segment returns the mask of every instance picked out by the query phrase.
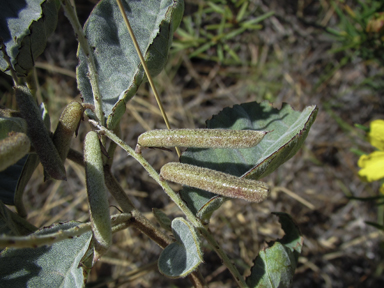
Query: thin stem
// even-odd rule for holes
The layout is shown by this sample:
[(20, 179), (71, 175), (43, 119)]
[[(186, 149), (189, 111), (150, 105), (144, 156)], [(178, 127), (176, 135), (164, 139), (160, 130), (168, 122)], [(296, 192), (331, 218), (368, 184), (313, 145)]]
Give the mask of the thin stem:
[(161, 178), (154, 168), (148, 163), (144, 157), (140, 154), (135, 153), (131, 147), (125, 143), (111, 131), (104, 127), (100, 125), (95, 121), (89, 120), (91, 124), (97, 127), (100, 131), (100, 133), (105, 135), (123, 149), (131, 156), (137, 160), (147, 171), (150, 175), (163, 189), (176, 205), (180, 208), (187, 218), (192, 224), (195, 227), (199, 230), (201, 235), (205, 238), (215, 251), (222, 260), (223, 262), (230, 271), (240, 288), (241, 287), (248, 287), (243, 278), (237, 269), (207, 229), (203, 225), (199, 220), (184, 203), (178, 195), (173, 191), (165, 180)]
[(95, 108), (95, 113), (100, 123), (105, 124), (104, 115), (102, 109), (102, 105), (101, 96), (99, 88), (98, 75), (93, 55), (86, 37), (78, 19), (75, 8), (71, 4), (70, 0), (61, 0), (62, 5), (64, 9), (65, 13), (71, 24), (75, 32), (76, 36), (81, 48), (85, 54), (88, 67), (89, 71), (88, 75), (92, 89)]
[[(54, 233), (47, 234), (41, 235), (33, 235), (21, 237), (13, 236), (0, 236), (0, 247), (33, 248), (45, 245), (50, 245), (60, 241), (62, 241), (72, 237), (78, 236), (92, 230), (91, 221), (66, 230), (60, 230)], [(132, 215), (128, 213), (122, 213), (124, 214), (112, 215), (111, 218), (111, 223), (113, 227), (129, 221), (131, 219)]]
[(138, 229), (146, 235), (156, 243), (163, 249), (173, 242), (169, 237), (160, 230), (151, 222), (141, 214), (138, 210), (133, 210), (132, 213), (133, 218), (132, 226)]
[[(151, 76), (148, 69), (144, 58), (142, 54), (139, 46), (126, 14), (122, 4), (121, 0), (117, 0), (117, 3), (119, 7), (121, 13), (123, 17), (128, 30), (133, 42), (135, 48), (139, 57), (147, 77), (156, 99), (159, 108), (166, 125), (168, 129), (171, 129), (167, 116), (160, 100), (160, 98), (157, 91)], [(175, 149), (179, 158), (180, 158), (181, 154), (179, 148), (175, 146)]]

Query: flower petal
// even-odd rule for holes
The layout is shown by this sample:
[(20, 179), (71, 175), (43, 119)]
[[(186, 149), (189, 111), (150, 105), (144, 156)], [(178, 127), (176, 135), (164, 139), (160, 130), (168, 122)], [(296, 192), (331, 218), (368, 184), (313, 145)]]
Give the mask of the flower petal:
[(367, 181), (369, 182), (376, 181), (382, 178), (384, 178), (384, 152), (382, 151), (376, 151), (368, 155), (362, 155), (359, 160), (358, 162), (358, 166), (363, 169), (358, 172), (359, 176), (363, 178)]
[(372, 121), (370, 125), (370, 131), (368, 135), (369, 141), (371, 144), (373, 146), (379, 149), (384, 151), (384, 120), (374, 120), (376, 121)]

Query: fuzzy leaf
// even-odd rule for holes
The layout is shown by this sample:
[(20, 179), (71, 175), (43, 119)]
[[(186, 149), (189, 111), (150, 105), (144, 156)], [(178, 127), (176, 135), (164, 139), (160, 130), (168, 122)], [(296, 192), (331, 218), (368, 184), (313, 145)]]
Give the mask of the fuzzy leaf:
[[(115, 0), (104, 0), (99, 2), (92, 12), (85, 25), (84, 29), (90, 45), (94, 50), (94, 54), (99, 80), (99, 84), (102, 100), (103, 111), (108, 118), (107, 123), (108, 127), (112, 129), (124, 113), (126, 102), (133, 97), (139, 86), (145, 79), (143, 69), (119, 9)], [(182, 0), (163, 0), (129, 1), (122, 1), (131, 25), (152, 77), (160, 73), (166, 63), (168, 52), (172, 42), (173, 32), (178, 25), (182, 14), (184, 5)], [(79, 65), (77, 69), (77, 76), (79, 88), (85, 103), (93, 103), (93, 94), (88, 76), (88, 68), (83, 51), (79, 48)]]
[[(8, 248), (0, 254), (0, 283), (5, 287), (83, 287), (86, 280), (86, 273), (84, 273), (85, 268), (80, 265), (80, 261), (88, 249), (92, 238), (92, 233), (90, 231), (81, 235), (81, 236), (55, 243), (51, 246), (43, 246), (38, 248), (12, 249)], [(78, 225), (80, 223), (72, 221), (64, 224), (55, 224), (50, 227), (44, 228), (36, 232), (36, 234), (46, 234), (68, 229)]]
[[(13, 68), (21, 77), (26, 76), (28, 72), (34, 65), (35, 60), (45, 49), (47, 38), (55, 29), (57, 22), (58, 12), (60, 5), (58, 0), (13, 0), (11, 1), (2, 1), (0, 12), (0, 38), (2, 38), (6, 47), (7, 55), (10, 57)], [(5, 72), (8, 67), (8, 63), (0, 56), (0, 69)]]
[[(266, 176), (274, 171), (282, 164), (291, 158), (301, 147), (317, 114), (317, 110), (316, 106), (310, 106), (306, 108), (301, 112), (295, 111), (288, 105), (284, 104), (280, 110), (272, 107), (268, 102), (256, 103), (258, 102), (250, 102), (225, 109), (207, 121), (207, 128), (214, 129), (219, 128), (239, 130), (251, 129), (263, 131), (270, 131), (257, 146), (251, 148), (241, 149), (208, 149), (190, 148), (185, 151), (181, 157), (180, 162), (208, 168), (237, 176), (256, 180)], [(200, 190), (185, 186), (181, 192), (181, 196), (191, 210), (196, 214), (212, 197), (216, 197), (216, 195), (206, 191)]]
[(272, 213), (277, 215), (284, 231), (286, 235), (280, 241), (268, 243), (269, 247), (262, 250), (254, 261), (254, 265), (251, 270), (251, 275), (246, 280), (246, 281), (250, 288), (273, 288), (278, 287), (280, 288), (291, 287), (294, 274), (297, 264), (298, 259), (303, 243), (303, 238), (298, 228), (289, 215), (285, 213)]
[(192, 225), (190, 225), (184, 218), (175, 218), (172, 222), (172, 229), (176, 242), (169, 245), (163, 250), (159, 258), (158, 263), (159, 271), (166, 276), (172, 278), (178, 278), (187, 276), (197, 268), (203, 260), (199, 239)]

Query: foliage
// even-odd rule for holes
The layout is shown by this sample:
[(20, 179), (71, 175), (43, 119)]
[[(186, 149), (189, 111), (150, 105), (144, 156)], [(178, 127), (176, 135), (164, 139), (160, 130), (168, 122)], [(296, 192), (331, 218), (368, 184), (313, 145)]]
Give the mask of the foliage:
[[(258, 24), (275, 13), (272, 11), (256, 17), (253, 16), (260, 13), (257, 7), (251, 1), (241, 0), (243, 1), (227, 0), (216, 0), (214, 1), (204, 1), (199, 4), (197, 11), (190, 16), (184, 17), (180, 27), (177, 31), (177, 39), (174, 44), (174, 51), (184, 50), (191, 51), (188, 55), (190, 58), (197, 57), (225, 64), (243, 64), (244, 60), (239, 57), (240, 45), (236, 41), (239, 35), (247, 31), (252, 32), (262, 29), (262, 25)], [(216, 19), (217, 24), (208, 25), (204, 25), (205, 19), (212, 19)]]
[(346, 4), (337, 1), (332, 1), (332, 4), (340, 20), (338, 29), (327, 28), (328, 32), (335, 36), (340, 47), (332, 49), (331, 52), (336, 52), (350, 50), (352, 51), (365, 60), (375, 60), (384, 65), (384, 59), (382, 51), (384, 47), (384, 5), (382, 1), (370, 0), (372, 1), (359, 1), (356, 7), (352, 8)]
[[(209, 247), (215, 251), (229, 270), (240, 287), (264, 287), (260, 279), (269, 279), (273, 274), (274, 284), (285, 288), (291, 284), (302, 243), (301, 236), (291, 217), (285, 214), (278, 214), (286, 236), (263, 251), (255, 261), (247, 282), (209, 231), (209, 218), (225, 200), (263, 188), (264, 197), (239, 197), (252, 201), (262, 201), (270, 190), (266, 184), (256, 180), (271, 173), (297, 153), (302, 145), (317, 115), (317, 106), (309, 106), (301, 112), (295, 111), (286, 103), (279, 111), (267, 103), (250, 102), (225, 109), (209, 121), (205, 131), (189, 131), (170, 135), (168, 131), (160, 132), (168, 138), (183, 136), (190, 148), (179, 160), (185, 164), (177, 163), (172, 173), (182, 175), (177, 182), (208, 190), (198, 190), (185, 186), (180, 197), (168, 184), (166, 176), (162, 177), (142, 155), (139, 150), (135, 151), (116, 135), (126, 104), (135, 94), (140, 84), (159, 73), (164, 67), (174, 32), (181, 21), (184, 4), (182, 0), (170, 0), (139, 2), (125, 1), (120, 5), (111, 0), (99, 1), (82, 30), (74, 8), (69, 0), (61, 0), (62, 6), (74, 29), (79, 42), (77, 78), (79, 89), (83, 97), (83, 103), (72, 103), (65, 107), (57, 128), (51, 138), (50, 119), (47, 111), (37, 104), (33, 81), (32, 72), (33, 65), (29, 65), (45, 45), (45, 39), (35, 39), (35, 23), (44, 22), (47, 34), (53, 31), (55, 21), (49, 23), (43, 8), (50, 3), (54, 6), (52, 20), (57, 19), (58, 2), (50, 0), (30, 6), (19, 0), (17, 5), (3, 11), (5, 21), (1, 23), (0, 36), (6, 40), (2, 44), (2, 69), (11, 75), (15, 84), (15, 95), (19, 110), (15, 111), (1, 108), (0, 123), (1, 147), (1, 181), (10, 185), (0, 191), (1, 230), (0, 247), (6, 248), (0, 255), (1, 281), (13, 286), (46, 287), (84, 287), (90, 269), (112, 244), (112, 234), (129, 227), (137, 228), (164, 249), (158, 260), (159, 271), (170, 278), (189, 277), (197, 288), (205, 285), (198, 268), (203, 261), (203, 238)], [(88, 223), (70, 222), (37, 229), (25, 220), (27, 213), (22, 202), (23, 191), (37, 164), (41, 162), (45, 171), (45, 180), (56, 181), (67, 180), (64, 162), (67, 157), (85, 168), (90, 219)], [(170, 222), (166, 215), (156, 212), (156, 217), (167, 230), (172, 232), (173, 239), (142, 215), (129, 199), (110, 171), (117, 144), (138, 161), (182, 211), (186, 218), (175, 218)], [(227, 2), (239, 10), (236, 18), (228, 7), (223, 10), (213, 2), (209, 4), (211, 10), (222, 14), (224, 20), (216, 27), (225, 41), (248, 29), (259, 29), (256, 24), (271, 14), (244, 22), (248, 1)], [(88, 132), (82, 154), (69, 148), (72, 136), (76, 133), (84, 109), (97, 130)], [(128, 17), (138, 41), (139, 55), (135, 51), (136, 47), (123, 24), (124, 14)], [(233, 56), (235, 52), (219, 39), (207, 36), (213, 44), (218, 43), (218, 55), (223, 61), (222, 50)], [(123, 213), (114, 215), (109, 214), (108, 192), (114, 197)], [(237, 130), (259, 131), (256, 142), (238, 138), (247, 136)], [(199, 171), (193, 175), (201, 183), (212, 181), (214, 189), (187, 181), (191, 176), (188, 171)], [(212, 137), (218, 141), (205, 141), (207, 146), (197, 146), (196, 137)], [(9, 42), (9, 30), (13, 33), (11, 39), (21, 39), (15, 49)], [(17, 15), (38, 15), (36, 19), (17, 17), (9, 11), (18, 11)], [(224, 37), (227, 25), (240, 28)], [(149, 146), (164, 146), (162, 142), (152, 139)], [(18, 213), (11, 212), (2, 202), (16, 207)], [(232, 136), (231, 145), (222, 139), (226, 134)], [(26, 40), (31, 47), (39, 47), (36, 52), (31, 48), (24, 50)], [(217, 133), (213, 128), (226, 129), (227, 133)], [(261, 262), (277, 264), (265, 265), (260, 269)], [(203, 44), (198, 53), (206, 51)], [(7, 145), (11, 142), (21, 145)]]

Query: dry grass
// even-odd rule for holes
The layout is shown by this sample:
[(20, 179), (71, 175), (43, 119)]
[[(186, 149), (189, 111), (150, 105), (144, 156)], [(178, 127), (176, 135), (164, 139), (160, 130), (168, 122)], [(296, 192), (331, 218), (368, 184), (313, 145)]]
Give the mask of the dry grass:
[[(267, 1), (268, 5), (258, 1), (264, 12), (275, 10), (276, 14), (264, 22), (264, 28), (259, 33), (239, 35), (240, 40), (245, 43), (243, 57), (255, 65), (239, 66), (226, 66), (210, 61), (188, 58), (188, 51), (173, 54), (165, 71), (155, 79), (172, 127), (204, 127), (205, 121), (226, 107), (250, 101), (272, 100), (277, 108), (285, 101), (298, 110), (313, 104), (319, 105), (319, 113), (302, 150), (293, 158), (264, 180), (274, 188), (271, 197), (259, 205), (238, 200), (228, 201), (219, 211), (215, 212), (211, 221), (211, 231), (242, 272), (246, 271), (265, 242), (282, 236), (276, 217), (269, 214), (274, 211), (291, 213), (305, 236), (304, 247), (294, 279), (294, 287), (382, 287), (384, 280), (382, 273), (384, 266), (383, 234), (363, 222), (377, 220), (377, 207), (368, 202), (349, 201), (345, 196), (351, 194), (361, 197), (375, 195), (378, 186), (362, 183), (357, 176), (357, 156), (350, 152), (350, 148), (370, 149), (361, 139), (362, 133), (350, 128), (356, 123), (367, 124), (373, 119), (384, 118), (383, 85), (374, 91), (361, 84), (375, 75), (384, 75), (383, 67), (356, 59), (339, 69), (335, 69), (324, 81), (320, 79), (330, 71), (329, 66), (337, 67), (342, 55), (327, 53), (334, 43), (323, 32), (308, 23), (315, 22), (334, 26), (337, 20), (328, 1)], [(113, 246), (92, 271), (90, 281), (108, 281), (108, 287), (188, 287), (187, 280), (169, 280), (159, 274), (155, 264), (161, 249), (136, 230), (129, 229), (115, 235)], [(84, 188), (84, 171), (74, 163), (66, 161), (70, 181), (43, 183), (41, 166), (35, 173), (28, 186), (25, 196), (30, 221), (38, 226), (74, 219), (82, 221), (88, 220), (86, 194)], [(150, 208), (162, 208), (171, 216), (181, 215), (165, 194), (133, 159), (129, 158), (124, 151), (117, 149), (112, 170), (138, 209), (154, 222)], [(121, 122), (122, 139), (133, 147), (139, 134), (150, 129), (165, 128), (148, 85), (143, 85), (136, 96), (128, 105), (126, 114)], [(55, 115), (74, 97), (78, 97), (74, 79), (70, 73), (49, 72), (41, 64), (38, 69), (43, 97), (48, 100), (50, 115)], [(63, 17), (55, 35), (51, 37), (47, 50), (39, 61), (74, 72), (76, 63), (75, 54), (76, 44), (67, 21)], [(200, 269), (212, 287), (235, 287), (234, 281), (215, 253), (205, 248), (204, 261)], [(144, 155), (157, 170), (165, 163), (177, 159), (176, 154), (157, 150), (145, 150)], [(83, 122), (78, 138), (73, 141), (73, 147), (81, 152), (83, 139), (90, 126)], [(79, 1), (79, 15), (85, 19), (91, 2)], [(190, 3), (185, 12), (191, 13), (195, 7)], [(112, 206), (111, 213), (119, 212)]]

